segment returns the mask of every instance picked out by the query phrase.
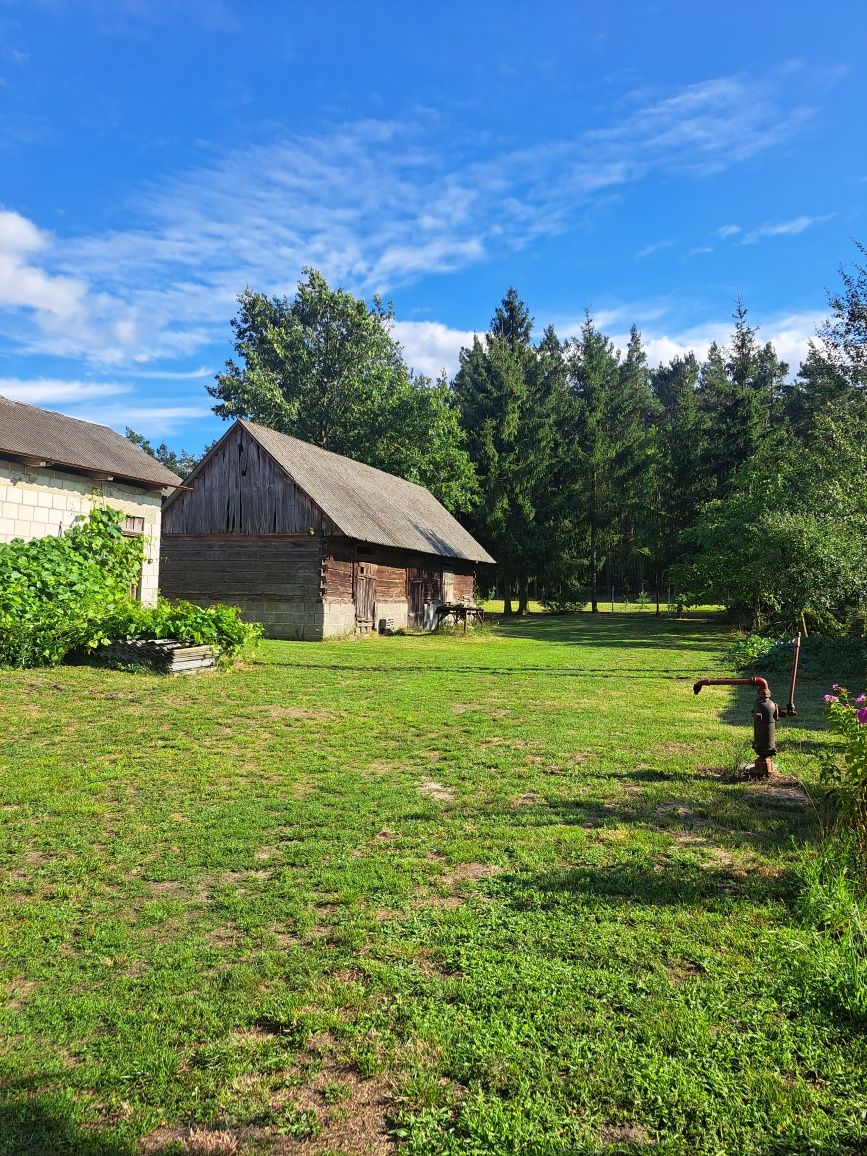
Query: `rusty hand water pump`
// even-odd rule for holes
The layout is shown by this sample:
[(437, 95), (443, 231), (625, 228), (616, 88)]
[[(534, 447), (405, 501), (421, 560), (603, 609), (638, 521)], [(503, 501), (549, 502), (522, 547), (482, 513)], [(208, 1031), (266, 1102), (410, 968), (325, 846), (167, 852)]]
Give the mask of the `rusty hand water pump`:
[(794, 698), (800, 652), (801, 636), (799, 631), (793, 640), (794, 653), (788, 704), (783, 710), (772, 701), (770, 688), (766, 679), (762, 677), (741, 678), (702, 679), (694, 683), (693, 690), (697, 696), (703, 687), (713, 685), (752, 686), (756, 687), (756, 696), (751, 713), (753, 724), (753, 749), (757, 756), (755, 762), (745, 770), (747, 774), (756, 778), (765, 778), (777, 771), (773, 758), (777, 755), (776, 740), (776, 722), (782, 716), (795, 716)]

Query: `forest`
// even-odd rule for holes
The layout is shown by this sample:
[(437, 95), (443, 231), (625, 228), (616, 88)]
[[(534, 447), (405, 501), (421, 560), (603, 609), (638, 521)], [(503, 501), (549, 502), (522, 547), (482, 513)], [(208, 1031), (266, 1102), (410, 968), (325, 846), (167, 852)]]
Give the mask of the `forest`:
[(293, 300), (244, 290), (233, 325), (235, 355), (210, 389), (218, 416), (249, 418), (423, 484), (466, 523), (499, 562), (488, 583), (504, 598), (505, 615), (525, 613), (531, 596), (553, 609), (598, 608), (612, 590), (642, 604), (724, 605), (738, 622), (755, 630), (778, 628), (863, 636), (867, 571), (867, 269), (858, 260), (840, 268), (840, 285), (828, 293), (828, 315), (797, 369), (781, 360), (739, 298), (734, 303), (729, 343), (711, 345), (702, 361), (691, 353), (652, 368), (635, 325), (625, 349), (617, 349), (588, 312), (577, 336), (562, 340), (550, 325), (536, 335), (529, 306), (512, 286), (496, 306), (487, 332), (461, 351), (458, 372), (435, 381), (411, 372), (392, 333), (393, 307), (376, 297), (370, 305), (308, 268)]

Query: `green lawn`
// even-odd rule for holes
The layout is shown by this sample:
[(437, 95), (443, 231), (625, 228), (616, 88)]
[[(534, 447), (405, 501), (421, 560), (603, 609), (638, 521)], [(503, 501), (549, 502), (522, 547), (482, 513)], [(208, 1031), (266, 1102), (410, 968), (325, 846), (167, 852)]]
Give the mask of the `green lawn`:
[[(461, 1153), (827, 1153), (867, 1151), (867, 1050), (864, 1039), (826, 1008), (791, 960), (799, 934), (791, 908), (797, 844), (815, 835), (813, 814), (794, 789), (724, 782), (720, 774), (747, 756), (750, 692), (711, 689), (694, 698), (690, 683), (721, 668), (728, 635), (717, 623), (610, 614), (519, 620), (480, 636), (400, 637), (328, 644), (267, 643), (249, 669), (184, 680), (75, 668), (3, 673), (0, 693), (3, 844), (0, 1045), (0, 1153), (100, 1154), (146, 1152)], [(782, 733), (781, 770), (810, 780), (823, 743), (821, 686), (804, 681), (800, 715)]]

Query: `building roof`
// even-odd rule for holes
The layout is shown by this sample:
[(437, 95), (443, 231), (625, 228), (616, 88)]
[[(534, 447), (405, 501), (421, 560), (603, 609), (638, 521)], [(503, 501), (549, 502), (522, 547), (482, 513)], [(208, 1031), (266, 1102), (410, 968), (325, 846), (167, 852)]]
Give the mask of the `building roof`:
[(292, 479), (345, 535), (360, 541), (465, 560), (493, 563), (494, 559), (426, 488), (370, 466), (243, 419), (239, 422)]
[(39, 460), (57, 467), (67, 467), (91, 473), (107, 474), (119, 479), (148, 484), (155, 488), (181, 485), (181, 478), (110, 428), (30, 405), (0, 397), (0, 455)]

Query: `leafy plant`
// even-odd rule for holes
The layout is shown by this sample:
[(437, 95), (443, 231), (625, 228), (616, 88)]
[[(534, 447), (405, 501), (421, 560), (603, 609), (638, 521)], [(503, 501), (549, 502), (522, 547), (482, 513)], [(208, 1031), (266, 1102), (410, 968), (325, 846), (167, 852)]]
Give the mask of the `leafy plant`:
[(204, 609), (187, 601), (172, 602), (160, 596), (155, 607), (146, 607), (132, 600), (118, 607), (114, 615), (105, 622), (105, 633), (111, 639), (145, 639), (168, 638), (191, 645), (211, 645), (223, 658), (234, 658), (262, 637), (262, 624), (243, 622), (239, 608), (218, 604)]
[(867, 693), (861, 693), (851, 701), (847, 689), (835, 683), (832, 693), (826, 695), (830, 729), (843, 738), (843, 763), (828, 760), (823, 766), (822, 782), (832, 790), (838, 804), (841, 818), (852, 830), (863, 857), (867, 858)]
[(213, 646), (223, 658), (233, 658), (262, 635), (262, 626), (243, 622), (238, 609), (220, 605), (204, 609), (187, 602), (172, 603), (160, 597), (156, 607), (144, 607), (129, 594), (140, 574), (144, 548), (140, 537), (125, 537), (122, 528), (123, 512), (106, 507), (95, 507), (88, 517), (61, 536), (0, 544), (0, 665), (23, 667), (55, 665), (73, 650), (94, 651), (116, 639), (171, 638), (183, 643)]
[(103, 624), (116, 610), (130, 601), (129, 591), (138, 579), (143, 559), (142, 539), (124, 536), (122, 529), (122, 512), (106, 507), (95, 507), (88, 517), (59, 537), (47, 537), (26, 541), (18, 539), (0, 546), (0, 665), (25, 666), (55, 665), (74, 647), (92, 649), (108, 640)]

